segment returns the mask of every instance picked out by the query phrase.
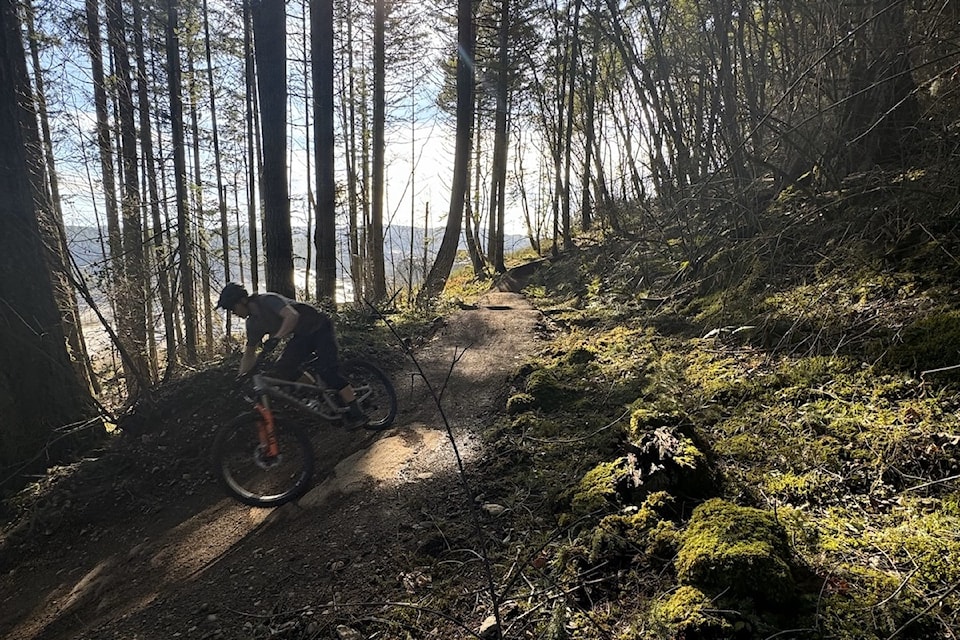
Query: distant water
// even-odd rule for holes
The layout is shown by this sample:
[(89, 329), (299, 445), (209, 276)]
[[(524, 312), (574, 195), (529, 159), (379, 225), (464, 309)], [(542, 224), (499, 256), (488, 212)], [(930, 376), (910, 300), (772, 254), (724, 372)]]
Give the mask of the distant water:
[[(385, 230), (384, 249), (386, 278), (390, 289), (409, 289), (412, 271), (413, 287), (419, 286), (426, 272), (432, 264), (444, 232), (443, 228), (434, 228), (425, 233), (422, 229), (394, 225)], [(81, 270), (100, 312), (111, 322), (113, 315), (101, 285), (107, 273), (107, 263), (104, 258), (105, 239), (101, 240), (97, 228), (89, 226), (67, 226), (68, 243), (72, 256)], [(315, 271), (312, 264), (307, 278), (306, 260), (308, 241), (305, 228), (294, 228), (294, 283), (299, 291), (315, 291)], [(354, 284), (349, 274), (349, 243), (345, 229), (339, 229), (338, 248), (338, 272), (336, 301), (341, 304), (353, 302)], [(95, 313), (80, 299), (83, 327), (91, 354), (105, 352), (110, 346), (109, 337)], [(211, 304), (215, 303), (219, 290), (225, 282), (222, 260), (218, 258), (219, 232), (211, 231), (208, 236), (211, 244), (210, 257)], [(231, 280), (238, 281), (250, 286), (249, 254), (245, 245), (242, 250), (231, 249), (230, 261), (232, 266)], [(512, 235), (505, 238), (505, 252), (510, 253), (529, 246), (526, 236)], [(157, 301), (154, 313), (158, 344), (163, 345), (162, 315)], [(236, 242), (248, 240), (247, 227), (231, 230), (231, 239)], [(261, 291), (265, 282), (262, 263), (259, 270)], [(224, 312), (220, 312), (220, 333), (225, 329)], [(467, 249), (465, 241), (461, 238), (460, 249), (464, 254)], [(242, 275), (237, 267), (242, 263), (244, 267)], [(315, 252), (310, 252), (311, 262), (315, 260)], [(411, 239), (414, 253), (411, 261)]]

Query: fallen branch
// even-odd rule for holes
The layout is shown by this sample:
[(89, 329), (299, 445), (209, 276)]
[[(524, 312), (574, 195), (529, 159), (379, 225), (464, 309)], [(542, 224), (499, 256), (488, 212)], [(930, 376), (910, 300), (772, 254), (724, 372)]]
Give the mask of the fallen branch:
[(926, 374), (936, 373), (960, 369), (960, 365), (954, 365), (950, 366), (944, 367), (922, 371), (920, 373), (921, 380)]
[(917, 490), (929, 487), (938, 484), (946, 483), (947, 482), (960, 479), (960, 474), (936, 480), (934, 480), (917, 485), (904, 489), (904, 492)]

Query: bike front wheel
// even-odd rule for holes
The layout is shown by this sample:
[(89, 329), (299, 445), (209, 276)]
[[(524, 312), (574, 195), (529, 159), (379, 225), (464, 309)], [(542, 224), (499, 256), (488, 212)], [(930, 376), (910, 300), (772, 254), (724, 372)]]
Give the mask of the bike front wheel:
[(356, 394), (358, 404), (369, 419), (365, 428), (375, 430), (382, 430), (391, 426), (397, 414), (397, 398), (395, 389), (389, 377), (374, 364), (362, 360), (349, 360), (341, 365), (341, 373), (350, 383)]
[(225, 492), (242, 503), (257, 507), (275, 507), (300, 497), (309, 489), (314, 467), (314, 456), (309, 437), (303, 429), (294, 423), (274, 424), (274, 434), (277, 446), (276, 455), (271, 455), (268, 447), (262, 443), (262, 418), (254, 412), (240, 416), (219, 429), (215, 436), (212, 453), (213, 468), (219, 483)]

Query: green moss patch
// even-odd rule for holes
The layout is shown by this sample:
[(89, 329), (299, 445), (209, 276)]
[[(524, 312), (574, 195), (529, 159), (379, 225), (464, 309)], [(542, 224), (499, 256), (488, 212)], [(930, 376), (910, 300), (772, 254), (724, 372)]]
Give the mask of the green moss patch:
[(900, 333), (900, 340), (889, 348), (883, 362), (892, 367), (911, 370), (926, 370), (957, 365), (960, 361), (960, 310), (930, 315), (913, 322)]
[(566, 381), (563, 376), (553, 369), (537, 369), (531, 373), (526, 382), (526, 393), (530, 399), (527, 403), (545, 411), (558, 411), (580, 396), (582, 392)]
[(651, 609), (649, 616), (650, 638), (695, 638), (705, 640), (719, 640), (735, 637), (737, 629), (718, 610), (709, 597), (697, 588), (686, 585), (679, 588), (663, 601), (658, 601)]
[(796, 597), (796, 585), (790, 568), (790, 551), (785, 532), (772, 513), (749, 507), (742, 507), (720, 499), (713, 499), (696, 508), (683, 535), (676, 562), (677, 577), (681, 584), (694, 586), (706, 593), (746, 598), (765, 604), (784, 605)]
[(594, 529), (588, 532), (589, 562), (595, 565), (601, 562), (612, 562), (621, 564), (625, 561), (641, 563), (646, 566), (651, 563), (664, 564), (675, 555), (678, 533), (678, 529), (668, 515), (674, 501), (668, 493), (654, 493), (649, 496), (639, 508), (633, 507), (604, 517)]

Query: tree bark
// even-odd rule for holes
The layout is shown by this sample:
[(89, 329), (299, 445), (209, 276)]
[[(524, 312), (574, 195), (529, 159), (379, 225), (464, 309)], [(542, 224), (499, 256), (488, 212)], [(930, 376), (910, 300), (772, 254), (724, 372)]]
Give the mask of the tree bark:
[(263, 0), (252, 9), (257, 69), (257, 85), (259, 90), (263, 157), (263, 180), (265, 255), (267, 289), (292, 298), (296, 295), (293, 277), (293, 254), (287, 176), (287, 152), (286, 109), (287, 95), (285, 5), (284, 0)]
[(348, 234), (350, 269), (350, 276), (352, 280), (354, 303), (363, 302), (365, 280), (363, 264), (361, 258), (360, 225), (360, 198), (358, 174), (357, 121), (356, 107), (357, 93), (354, 62), (353, 13), (352, 0), (346, 0), (344, 12), (345, 22), (343, 30), (346, 35), (344, 44), (345, 56), (341, 58), (341, 76), (346, 95), (341, 107), (343, 127), (345, 134), (345, 161), (347, 192)]
[(125, 362), (127, 373), (126, 383), (128, 395), (134, 398), (143, 387), (151, 384), (148, 358), (145, 302), (148, 290), (144, 258), (136, 132), (130, 62), (121, 0), (108, 0), (107, 9), (109, 42), (115, 66), (115, 83), (120, 129), (120, 143), (123, 181), (121, 194), (122, 238), (124, 273), (118, 284), (119, 299), (117, 307), (120, 313), (119, 324), (131, 362)]
[(316, 259), (317, 282), (316, 293), (318, 300), (335, 301), (337, 280), (336, 241), (336, 195), (335, 172), (334, 105), (334, 57), (333, 0), (311, 0), (311, 52), (314, 100), (314, 146), (317, 190), (316, 207), (316, 228), (314, 239), (317, 252)]
[(472, 16), (472, 4), (470, 0), (458, 0), (457, 20), (458, 24), (456, 86), (457, 105), (456, 112), (456, 137), (451, 195), (446, 227), (437, 255), (418, 297), (419, 303), (424, 304), (440, 295), (449, 277), (456, 257), (463, 214), (464, 202), (469, 182), (469, 171), (474, 103), (474, 34)]
[(591, 230), (593, 224), (592, 213), (591, 182), (592, 154), (596, 136), (595, 121), (598, 67), (598, 51), (599, 47), (596, 33), (594, 33), (590, 62), (590, 69), (587, 81), (582, 88), (585, 107), (584, 156), (582, 166), (581, 197), (581, 213), (580, 220), (581, 228), (585, 231)]
[(97, 127), (97, 143), (99, 152), (105, 211), (106, 215), (109, 252), (109, 262), (113, 270), (108, 279), (108, 287), (113, 290), (115, 281), (121, 277), (123, 272), (122, 256), (123, 252), (116, 198), (116, 190), (113, 160), (110, 138), (110, 130), (101, 41), (99, 7), (97, 0), (86, 0), (85, 5), (88, 50), (90, 57)]
[(245, 112), (247, 163), (247, 218), (250, 261), (251, 291), (259, 290), (259, 268), (260, 258), (257, 209), (259, 176), (259, 156), (255, 143), (255, 122), (256, 78), (251, 26), (251, 18), (250, 2), (243, 2), (245, 78)]
[(152, 230), (153, 261), (156, 269), (164, 326), (166, 366), (164, 378), (176, 367), (178, 361), (171, 294), (171, 287), (167, 261), (167, 249), (164, 240), (163, 224), (161, 220), (160, 200), (157, 181), (150, 115), (150, 101), (146, 79), (147, 75), (145, 51), (143, 39), (144, 29), (141, 2), (133, 2), (135, 53), (137, 64), (137, 87), (139, 110), (140, 142), (149, 201), (149, 214)]
[(32, 472), (50, 460), (36, 455), (44, 450), (55, 427), (82, 423), (95, 415), (86, 389), (74, 372), (66, 348), (62, 327), (37, 223), (39, 197), (44, 192), (40, 158), (33, 156), (41, 148), (35, 112), (29, 98), (30, 90), (17, 6), (14, 0), (0, 0), (0, 137), (4, 142), (0, 147), (0, 222), (5, 232), (0, 233), (0, 397), (0, 412), (5, 422), (0, 434), (0, 477), (7, 477), (13, 467)]
[(569, 57), (566, 86), (566, 121), (564, 125), (563, 158), (564, 164), (562, 186), (562, 212), (563, 246), (565, 250), (573, 247), (571, 212), (571, 180), (570, 176), (571, 168), (574, 101), (577, 77), (579, 73), (578, 63), (580, 55), (579, 49), (580, 37), (579, 29), (582, 0), (576, 0), (574, 4), (574, 10), (571, 39), (569, 45), (569, 51), (565, 54)]
[(370, 297), (375, 301), (383, 300), (386, 296), (383, 225), (385, 166), (385, 29), (386, 14), (385, 0), (374, 0), (373, 95), (372, 150), (373, 154), (371, 206), (371, 222), (367, 237), (368, 245), (368, 267), (371, 277), (371, 286)]
[(504, 273), (506, 269), (504, 262), (504, 236), (507, 152), (509, 147), (508, 106), (510, 75), (509, 37), (510, 33), (510, 0), (501, 0), (498, 34), (498, 42), (499, 56), (497, 72), (495, 128), (490, 200), (489, 207), (489, 220), (488, 257), (496, 273)]
[(200, 91), (192, 53), (188, 50), (188, 66), (189, 78), (188, 93), (191, 97), (190, 112), (193, 159), (193, 186), (191, 191), (194, 195), (194, 214), (198, 220), (196, 238), (198, 253), (201, 290), (203, 294), (200, 298), (201, 316), (204, 332), (203, 351), (205, 357), (210, 358), (213, 354), (213, 311), (211, 299), (211, 281), (210, 276), (209, 245), (205, 221), (206, 215), (203, 198), (203, 182), (201, 169), (199, 123), (198, 107), (195, 98), (200, 95)]
[(194, 284), (193, 253), (190, 226), (189, 208), (183, 115), (180, 48), (179, 41), (179, 0), (167, 0), (166, 43), (167, 68), (172, 140), (174, 155), (174, 174), (177, 210), (177, 237), (179, 245), (181, 289), (186, 357), (187, 362), (192, 363), (197, 361), (197, 317)]

